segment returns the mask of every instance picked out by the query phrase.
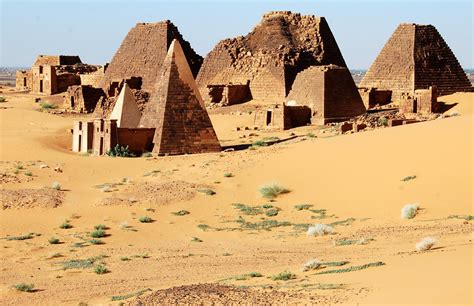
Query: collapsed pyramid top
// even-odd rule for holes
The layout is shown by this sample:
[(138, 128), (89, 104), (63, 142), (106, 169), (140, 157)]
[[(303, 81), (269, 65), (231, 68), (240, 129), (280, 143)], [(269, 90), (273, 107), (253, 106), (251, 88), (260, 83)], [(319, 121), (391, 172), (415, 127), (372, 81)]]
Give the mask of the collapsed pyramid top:
[(306, 16), (284, 11), (286, 12), (271, 12), (264, 15), (260, 23), (247, 35), (223, 40), (206, 56), (197, 78), (197, 82), (202, 95), (204, 96), (209, 85), (249, 83), (251, 95), (254, 99), (271, 102), (283, 101), (289, 91), (297, 73), (310, 66), (334, 64), (343, 67), (347, 67), (345, 62), (332, 33), (324, 17)]
[(141, 127), (155, 128), (155, 133), (153, 141), (154, 145), (153, 152), (163, 155), (167, 154), (172, 155), (181, 154), (211, 152), (220, 151), (220, 145), (198, 90), (182, 48), (178, 40), (174, 40), (171, 44), (158, 76), (151, 100), (146, 106), (140, 123)]
[(124, 128), (137, 128), (139, 124), (141, 116), (141, 112), (139, 110), (134, 96), (127, 83), (124, 83), (123, 87), (116, 101), (112, 112), (109, 119), (113, 119), (117, 120), (117, 127)]
[(400, 24), (386, 44), (360, 83), (360, 87), (373, 87), (392, 90), (392, 99), (395, 101), (400, 99), (402, 93), (412, 93), (417, 89), (424, 89), (430, 86), (436, 86), (440, 95), (450, 94), (454, 92), (470, 90), (471, 85), (464, 71), (453, 53), (435, 27), (431, 25), (407, 24)]
[(135, 27), (130, 30), (112, 59), (110, 64), (107, 69), (101, 87), (106, 89), (112, 81), (119, 81), (133, 77), (142, 77), (142, 89), (146, 91), (151, 91), (156, 81), (156, 73), (160, 68), (167, 53), (167, 51), (173, 39), (179, 40), (183, 47), (185, 55), (190, 64), (193, 75), (197, 75), (203, 59), (193, 50), (188, 42), (184, 40), (177, 27), (170, 20), (154, 23), (138, 23)]

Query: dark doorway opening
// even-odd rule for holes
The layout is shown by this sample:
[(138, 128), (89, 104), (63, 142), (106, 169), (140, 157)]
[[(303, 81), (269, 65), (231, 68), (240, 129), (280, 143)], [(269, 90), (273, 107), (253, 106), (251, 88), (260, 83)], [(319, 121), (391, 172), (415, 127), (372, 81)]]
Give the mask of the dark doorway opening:
[(43, 80), (40, 80), (40, 87), (39, 92), (43, 92)]
[(75, 104), (73, 95), (72, 97), (71, 95), (71, 102), (70, 100), (71, 108), (74, 108)]
[(267, 126), (271, 124), (272, 112), (271, 110), (267, 110), (266, 117), (266, 124)]

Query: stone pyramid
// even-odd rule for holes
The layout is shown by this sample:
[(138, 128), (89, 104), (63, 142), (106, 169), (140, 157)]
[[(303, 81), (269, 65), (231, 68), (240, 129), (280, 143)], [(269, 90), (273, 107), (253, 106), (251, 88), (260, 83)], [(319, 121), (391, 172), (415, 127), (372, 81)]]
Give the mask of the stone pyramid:
[(156, 128), (153, 141), (154, 145), (153, 152), (162, 155), (169, 155), (212, 152), (220, 151), (221, 148), (200, 94), (185, 56), (178, 40), (173, 40), (158, 76), (151, 100), (146, 106), (140, 123), (141, 127)]
[(405, 24), (400, 24), (386, 44), (364, 77), (359, 86), (368, 88), (373, 87), (392, 90), (392, 100), (399, 101), (402, 93), (413, 94), (416, 89), (425, 89), (433, 85), (437, 87), (438, 94), (443, 95), (449, 94), (459, 91), (471, 91), (471, 85), (464, 71), (453, 53), (435, 27), (431, 25)]
[(141, 116), (141, 112), (139, 110), (134, 96), (127, 83), (124, 83), (123, 87), (115, 103), (115, 105), (109, 119), (113, 119), (117, 120), (117, 127), (124, 128), (137, 128), (139, 124)]
[(266, 13), (259, 24), (246, 36), (222, 40), (215, 47), (205, 58), (196, 80), (202, 95), (206, 101), (213, 100), (208, 96), (210, 86), (232, 84), (248, 84), (251, 97), (256, 100), (272, 104), (279, 101), (284, 101), (298, 73), (311, 66), (332, 64), (346, 68), (346, 64), (328, 24), (324, 17), (307, 16), (287, 11), (279, 11)]
[(156, 80), (157, 72), (160, 68), (167, 53), (169, 47), (173, 39), (178, 39), (183, 47), (184, 52), (191, 67), (192, 73), (196, 76), (202, 63), (202, 57), (197, 54), (192, 48), (190, 44), (183, 38), (178, 29), (171, 21), (168, 20), (155, 23), (137, 23), (128, 33), (113, 57), (105, 72), (101, 85), (104, 90), (109, 86), (110, 82), (119, 81), (133, 77), (142, 77), (142, 89), (148, 92), (152, 90)]

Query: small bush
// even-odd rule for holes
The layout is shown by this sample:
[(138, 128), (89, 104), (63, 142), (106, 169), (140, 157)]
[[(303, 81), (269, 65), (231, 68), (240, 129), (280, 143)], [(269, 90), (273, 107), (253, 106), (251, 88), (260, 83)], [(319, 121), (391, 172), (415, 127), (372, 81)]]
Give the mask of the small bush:
[(132, 260), (128, 257), (124, 256), (125, 257), (120, 257), (120, 260), (123, 261), (128, 261)]
[(53, 238), (55, 237), (51, 238), (47, 241), (51, 244), (59, 244), (60, 242), (61, 241), (57, 238)]
[(216, 194), (216, 192), (210, 189), (205, 188), (203, 189), (198, 189), (197, 191), (201, 193), (203, 193), (207, 195), (211, 196), (215, 194)]
[(191, 242), (202, 242), (204, 241), (196, 237), (192, 237)]
[(59, 182), (53, 182), (52, 185), (52, 189), (59, 190), (61, 190), (61, 186)]
[(414, 179), (418, 176), (415, 175), (411, 175), (413, 176), (407, 176), (401, 179), (401, 181), (406, 182)]
[(330, 270), (324, 270), (320, 272), (316, 273), (317, 274), (324, 274), (343, 273), (357, 271), (369, 268), (370, 267), (375, 267), (385, 265), (385, 263), (381, 262), (373, 262), (371, 263), (359, 266), (353, 266), (346, 268), (342, 269)]
[(107, 228), (107, 226), (103, 224), (97, 224), (99, 225), (95, 225), (94, 228), (96, 230), (106, 230)]
[(173, 212), (172, 213), (173, 215), (180, 216), (184, 216), (190, 214), (190, 212), (186, 210), (179, 210), (181, 211)]
[(150, 152), (145, 152), (140, 156), (144, 157), (148, 157), (146, 158), (153, 157), (153, 154)]
[(26, 235), (16, 236), (12, 236), (6, 237), (6, 240), (9, 241), (18, 241), (31, 239), (35, 237), (36, 236), (32, 233), (30, 233)]
[(388, 126), (388, 119), (385, 117), (380, 117), (378, 120), (379, 125), (384, 126)]
[(0, 97), (0, 103), (8, 102), (7, 101), (5, 97)]
[(404, 219), (411, 219), (415, 217), (419, 208), (419, 205), (417, 204), (406, 204), (401, 210), (401, 217)]
[(34, 290), (34, 284), (28, 284), (22, 283), (20, 284), (14, 285), (14, 288), (20, 291), (25, 292), (33, 292)]
[(143, 216), (139, 218), (139, 222), (144, 223), (150, 223), (154, 220), (150, 217), (148, 216)]
[(268, 184), (259, 188), (259, 191), (262, 196), (266, 198), (271, 199), (275, 198), (279, 195), (282, 194), (287, 193), (290, 191), (287, 189), (277, 184)]
[(298, 204), (300, 205), (295, 205), (294, 208), (299, 211), (303, 210), (307, 210), (312, 207), (312, 205), (306, 204)]
[(205, 231), (209, 230), (210, 228), (210, 226), (205, 224), (198, 224), (197, 227), (202, 230)]
[(270, 280), (271, 279), (275, 281), (280, 281), (278, 280), (284, 281), (288, 281), (288, 280), (296, 278), (296, 275), (288, 271), (284, 271), (276, 275), (270, 276)]
[(229, 172), (225, 173), (224, 172), (224, 177), (231, 178), (229, 177), (233, 177), (233, 174)]
[(58, 107), (55, 105), (50, 103), (44, 102), (40, 104), (41, 109), (44, 110), (48, 110), (55, 109)]
[(416, 244), (416, 250), (419, 251), (426, 251), (432, 249), (432, 247), (436, 244), (436, 240), (434, 238), (430, 237), (425, 237), (427, 238), (424, 238), (419, 242)]
[(307, 231), (307, 235), (310, 236), (317, 236), (315, 235), (321, 236), (333, 233), (333, 227), (323, 224), (315, 224), (314, 226), (310, 226)]
[(32, 176), (33, 175), (31, 171), (27, 171), (23, 174), (26, 176)]
[(472, 215), (451, 215), (447, 217), (449, 218), (447, 219), (461, 219), (467, 221), (472, 221), (474, 220), (474, 216)]
[(310, 260), (303, 265), (303, 272), (306, 272), (311, 270), (315, 270), (321, 267), (322, 267), (322, 262), (317, 259), (313, 259), (311, 260)]
[(277, 216), (279, 212), (279, 210), (277, 209), (270, 209), (266, 211), (265, 214), (269, 217)]
[(105, 266), (101, 265), (97, 265), (94, 269), (94, 272), (97, 274), (102, 275), (100, 274), (105, 274), (109, 272), (110, 272)]
[(124, 147), (117, 144), (115, 147), (107, 152), (107, 155), (113, 157), (132, 157), (135, 155), (129, 151), (129, 146)]
[(104, 244), (104, 242), (102, 240), (98, 239), (93, 239), (89, 240), (89, 243), (94, 244), (92, 245), (97, 245)]
[(68, 229), (72, 228), (72, 225), (67, 221), (63, 222), (62, 224), (60, 224), (59, 228), (64, 229)]
[(101, 238), (106, 236), (106, 234), (105, 230), (101, 229), (97, 229), (90, 233), (90, 236), (93, 238)]
[(309, 133), (305, 135), (309, 138), (314, 138), (317, 136), (315, 134), (310, 132), (311, 133)]

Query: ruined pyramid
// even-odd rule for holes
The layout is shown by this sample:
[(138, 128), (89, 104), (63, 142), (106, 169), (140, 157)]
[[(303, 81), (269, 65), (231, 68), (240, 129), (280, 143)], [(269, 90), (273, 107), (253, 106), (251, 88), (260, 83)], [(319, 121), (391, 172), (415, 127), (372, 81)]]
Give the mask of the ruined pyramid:
[(192, 73), (180, 44), (178, 40), (174, 40), (171, 44), (158, 76), (151, 100), (146, 104), (140, 123), (140, 127), (155, 128), (155, 133), (153, 141), (154, 145), (153, 152), (162, 155), (169, 155), (212, 152), (220, 151), (220, 145), (207, 112), (203, 105), (202, 99), (195, 82)]
[(123, 87), (116, 101), (112, 112), (109, 119), (113, 119), (117, 120), (117, 127), (124, 128), (137, 128), (139, 124), (141, 116), (141, 112), (139, 110), (134, 96), (127, 83), (124, 83)]
[(212, 101), (210, 86), (237, 84), (248, 84), (251, 97), (255, 100), (271, 103), (283, 101), (289, 92), (297, 74), (310, 66), (334, 64), (343, 67), (347, 67), (345, 62), (327, 22), (324, 17), (306, 16), (287, 11), (266, 13), (259, 24), (247, 36), (221, 40), (205, 58), (196, 80), (202, 95), (205, 101)]
[(436, 85), (439, 95), (445, 95), (460, 91), (471, 91), (471, 84), (455, 56), (435, 27), (431, 25), (405, 24), (400, 24), (386, 44), (358, 86), (368, 88), (372, 87), (381, 89), (392, 90), (392, 101), (399, 101), (403, 93), (413, 94), (416, 89), (425, 89), (431, 86)]
[(142, 77), (142, 90), (150, 92), (155, 84), (157, 72), (160, 68), (167, 53), (169, 47), (173, 39), (177, 39), (181, 44), (194, 76), (196, 76), (202, 63), (202, 57), (197, 54), (191, 47), (189, 43), (185, 41), (175, 25), (170, 20), (154, 23), (138, 23), (130, 30), (112, 59), (106, 70), (101, 86), (105, 91), (112, 81), (120, 81), (134, 77)]

